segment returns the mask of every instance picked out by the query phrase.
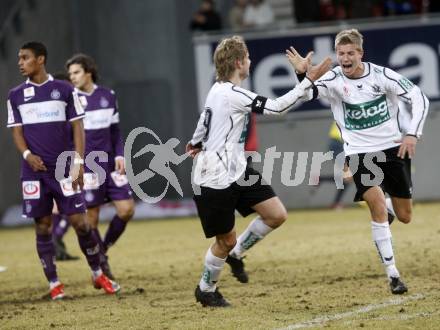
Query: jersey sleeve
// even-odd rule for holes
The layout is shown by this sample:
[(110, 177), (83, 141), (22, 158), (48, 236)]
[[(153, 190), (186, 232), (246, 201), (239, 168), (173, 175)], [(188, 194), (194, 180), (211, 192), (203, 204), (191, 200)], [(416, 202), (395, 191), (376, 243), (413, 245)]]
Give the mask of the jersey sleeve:
[(22, 124), (22, 120), (21, 115), (19, 111), (14, 102), (12, 93), (9, 93), (7, 104), (8, 116), (7, 123), (7, 127), (21, 126)]
[(333, 97), (332, 95), (333, 95), (331, 91), (331, 82), (336, 79), (337, 75), (333, 70), (331, 70), (324, 74), (320, 79), (315, 82), (316, 89), (317, 89), (315, 98), (322, 99), (327, 99), (327, 100)]
[(251, 112), (266, 115), (282, 115), (287, 113), (291, 109), (297, 107), (305, 101), (309, 100), (309, 91), (314, 84), (308, 79), (304, 79), (300, 84), (298, 84), (291, 90), (285, 94), (275, 99), (272, 99), (261, 96), (250, 91), (237, 86), (232, 86), (232, 96), (230, 100), (231, 107), (233, 111), (244, 112)]
[(74, 121), (83, 118), (85, 115), (84, 109), (79, 100), (79, 98), (77, 92), (73, 90), (73, 88), (69, 89), (68, 90), (68, 95), (66, 101), (66, 119), (69, 121)]
[(116, 157), (123, 157), (124, 155), (124, 149), (122, 136), (119, 123), (119, 112), (117, 99), (115, 94), (112, 90), (113, 100), (113, 104), (114, 112), (112, 116), (110, 128), (111, 140), (114, 152)]
[(210, 120), (211, 113), (210, 109), (206, 108), (200, 115), (195, 132), (194, 133), (190, 142), (193, 146), (199, 145), (203, 142), (203, 138), (207, 135), (208, 131), (209, 125), (206, 120)]
[(408, 128), (407, 134), (416, 136), (418, 137), (422, 135), (424, 124), (428, 113), (429, 105), (429, 101), (425, 94), (421, 90), (420, 88), (405, 77), (394, 71), (388, 68), (383, 68), (384, 80), (384, 87), (387, 92), (398, 96), (400, 100), (404, 101), (406, 103), (411, 105), (412, 118)]

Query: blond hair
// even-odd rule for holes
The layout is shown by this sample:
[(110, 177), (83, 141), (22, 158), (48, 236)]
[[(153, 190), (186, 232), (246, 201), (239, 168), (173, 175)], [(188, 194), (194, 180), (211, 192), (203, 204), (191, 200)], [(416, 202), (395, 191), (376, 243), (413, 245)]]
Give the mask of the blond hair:
[(249, 51), (242, 37), (238, 36), (232, 36), (232, 37), (223, 39), (218, 45), (214, 53), (213, 57), (216, 70), (216, 77), (217, 81), (227, 81), (230, 79), (236, 68), (235, 64), (237, 60), (243, 61)]
[(356, 29), (348, 29), (340, 32), (336, 35), (335, 40), (335, 50), (338, 45), (343, 45), (352, 44), (356, 45), (359, 51), (363, 51), (363, 37), (361, 33)]

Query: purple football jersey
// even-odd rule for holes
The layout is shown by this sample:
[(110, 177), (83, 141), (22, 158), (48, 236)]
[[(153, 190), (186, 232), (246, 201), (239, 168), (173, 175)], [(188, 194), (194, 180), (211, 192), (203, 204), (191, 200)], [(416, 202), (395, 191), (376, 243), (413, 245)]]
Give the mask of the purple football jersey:
[(77, 89), (79, 101), (85, 111), (84, 125), (86, 140), (85, 156), (94, 151), (106, 151), (111, 159), (116, 156), (123, 156), (123, 144), (119, 126), (119, 115), (115, 93), (111, 90), (101, 86), (94, 85), (94, 90), (89, 94)]
[[(72, 137), (71, 130), (68, 129), (69, 121), (77, 120), (84, 117), (84, 109), (80, 106), (78, 98), (72, 86), (67, 82), (59, 80), (54, 80), (50, 74), (48, 80), (41, 84), (36, 84), (28, 80), (22, 84), (10, 90), (7, 103), (8, 113), (8, 127), (19, 126), (23, 126), (23, 130), (24, 138), (30, 151), (34, 154), (40, 156), (48, 169), (52, 173), (55, 168), (57, 159), (62, 152), (72, 150)], [(29, 165), (24, 160), (22, 167), (22, 174), (29, 174), (33, 172)]]

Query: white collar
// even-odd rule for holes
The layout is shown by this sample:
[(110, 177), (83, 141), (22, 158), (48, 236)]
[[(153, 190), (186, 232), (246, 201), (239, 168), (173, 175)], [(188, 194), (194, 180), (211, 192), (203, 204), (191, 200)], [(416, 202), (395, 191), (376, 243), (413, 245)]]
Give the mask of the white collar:
[(88, 96), (91, 96), (98, 87), (96, 84), (93, 84), (93, 88), (92, 92), (88, 93), (79, 89), (75, 87), (75, 91), (79, 94), (84, 94)]
[(40, 87), (50, 81), (52, 81), (55, 79), (51, 76), (53, 75), (48, 74), (48, 79), (42, 83), (41, 84), (37, 84), (37, 83), (31, 81), (29, 77), (26, 81), (26, 84), (30, 84), (35, 86)]

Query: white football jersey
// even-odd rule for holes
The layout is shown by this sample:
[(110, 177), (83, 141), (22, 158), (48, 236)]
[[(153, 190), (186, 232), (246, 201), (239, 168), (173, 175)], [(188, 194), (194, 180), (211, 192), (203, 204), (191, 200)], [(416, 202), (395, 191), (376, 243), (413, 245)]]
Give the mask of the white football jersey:
[[(344, 150), (346, 155), (370, 152), (382, 151), (399, 145), (403, 134), (421, 136), (424, 124), (428, 111), (429, 101), (420, 88), (401, 75), (390, 69), (376, 65), (372, 63), (364, 62), (364, 72), (361, 78), (351, 79), (345, 76), (339, 66), (328, 72), (314, 83), (318, 90), (318, 98), (324, 98), (330, 103), (334, 118), (341, 132), (344, 143)], [(411, 106), (411, 116), (399, 114), (403, 109), (398, 108), (401, 101)], [(401, 123), (402, 118), (408, 122)], [(312, 94), (308, 92), (310, 99)]]
[(206, 99), (205, 108), (200, 117), (196, 130), (190, 143), (194, 146), (198, 145), (202, 146), (202, 151), (198, 154), (193, 172), (193, 180), (196, 185), (218, 189), (224, 189), (239, 179), (244, 172), (247, 164), (244, 152), (244, 144), (246, 139), (248, 123), (251, 112), (267, 115), (280, 115), (286, 113), (293, 107), (298, 105), (307, 100), (308, 94), (305, 90), (313, 86), (310, 80), (304, 79), (300, 84), (284, 95), (274, 100), (260, 96), (250, 91), (237, 86), (230, 82), (216, 82), (211, 88)]

